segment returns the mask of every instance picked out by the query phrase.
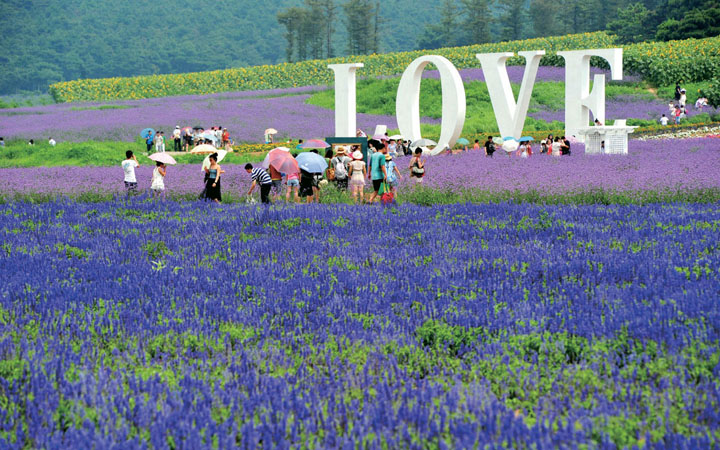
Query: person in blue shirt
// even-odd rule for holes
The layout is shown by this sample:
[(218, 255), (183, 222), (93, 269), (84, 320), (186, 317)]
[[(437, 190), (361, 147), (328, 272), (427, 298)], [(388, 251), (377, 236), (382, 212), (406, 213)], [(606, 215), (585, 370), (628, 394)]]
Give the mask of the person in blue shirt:
[(392, 156), (388, 154), (385, 156), (386, 162), (386, 172), (387, 176), (386, 181), (389, 188), (394, 194), (398, 185), (401, 175), (397, 166), (393, 160)]
[(370, 159), (370, 172), (368, 175), (373, 184), (373, 193), (368, 201), (372, 203), (378, 195), (383, 182), (387, 179), (387, 171), (385, 163), (385, 156), (388, 152), (387, 145), (380, 148), (380, 150), (373, 154)]
[(147, 152), (150, 153), (150, 150), (151, 152), (154, 141), (154, 137), (153, 133), (149, 132), (148, 132), (146, 136), (145, 136), (147, 148)]

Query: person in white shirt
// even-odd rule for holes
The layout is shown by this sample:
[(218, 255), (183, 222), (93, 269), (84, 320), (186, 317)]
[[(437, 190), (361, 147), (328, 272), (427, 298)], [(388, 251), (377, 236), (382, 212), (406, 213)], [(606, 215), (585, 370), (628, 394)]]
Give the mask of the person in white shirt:
[(48, 141), (48, 143), (49, 145), (54, 147), (55, 145), (56, 147), (56, 142), (51, 136)]
[(125, 187), (128, 193), (133, 192), (137, 190), (137, 183), (135, 173), (135, 168), (140, 167), (137, 159), (131, 150), (126, 150), (126, 159), (121, 163), (124, 173), (124, 181)]
[(397, 144), (395, 140), (390, 140), (390, 142), (388, 148), (388, 154), (392, 156), (392, 157), (396, 157), (397, 155)]
[(156, 162), (156, 166), (153, 172), (151, 182), (151, 189), (155, 196), (159, 195), (163, 192), (165, 188), (164, 183), (164, 178), (166, 174), (166, 168), (165, 164), (160, 162)]
[(155, 146), (156, 152), (161, 152), (159, 153), (165, 152), (165, 147), (164, 132), (159, 132), (156, 134), (155, 141)]
[(687, 101), (686, 91), (687, 90), (683, 89), (681, 90), (681, 94), (679, 102), (681, 109), (684, 109)]
[(181, 131), (179, 126), (176, 126), (173, 132), (174, 150), (176, 152), (180, 152), (181, 150)]
[(668, 117), (664, 114), (662, 114), (662, 116), (660, 120), (661, 125), (663, 126), (667, 126), (669, 121)]
[(559, 137), (555, 137), (554, 141), (551, 146), (552, 150), (552, 156), (556, 156), (557, 157), (561, 156), (562, 152), (561, 151), (562, 146), (560, 142), (559, 141)]

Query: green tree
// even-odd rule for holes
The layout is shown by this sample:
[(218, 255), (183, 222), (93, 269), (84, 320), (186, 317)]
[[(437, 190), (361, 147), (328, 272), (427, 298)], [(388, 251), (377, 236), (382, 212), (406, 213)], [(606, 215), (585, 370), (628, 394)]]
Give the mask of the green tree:
[(529, 34), (528, 27), (526, 0), (503, 0), (499, 5), (502, 12), (501, 18), (502, 30), (502, 35), (503, 40), (517, 40), (521, 39)]
[(529, 12), (533, 28), (533, 35), (536, 37), (541, 37), (561, 34), (557, 24), (556, 17), (560, 6), (557, 0), (532, 0), (529, 8)]
[(620, 9), (618, 13), (619, 18), (613, 21), (608, 24), (608, 30), (618, 36), (619, 40), (623, 43), (630, 43), (641, 42), (652, 38), (653, 32), (648, 26), (648, 21), (651, 17), (651, 13), (643, 4), (638, 2), (629, 5), (625, 8)]
[(461, 14), (463, 19), (461, 24), (465, 38), (459, 42), (464, 45), (486, 43), (491, 41), (491, 27), (494, 20), (490, 11), (490, 5), (489, 0), (461, 0)]
[(720, 3), (716, 2), (707, 2), (699, 8), (692, 9), (679, 20), (673, 19), (669, 19), (660, 24), (657, 29), (656, 38), (659, 40), (669, 40), (693, 38), (702, 38), (720, 35)]
[(342, 5), (345, 15), (344, 23), (346, 28), (348, 39), (347, 50), (349, 54), (367, 54), (371, 53), (374, 46), (378, 45), (378, 37), (372, 35), (375, 31), (375, 27), (374, 23), (376, 19), (375, 6), (370, 0), (350, 0)]
[(418, 47), (424, 49), (435, 49), (443, 47), (450, 47), (458, 45), (457, 35), (458, 37), (458, 20), (459, 12), (457, 4), (454, 0), (444, 0), (440, 12), (440, 22), (426, 25), (423, 33), (418, 41)]

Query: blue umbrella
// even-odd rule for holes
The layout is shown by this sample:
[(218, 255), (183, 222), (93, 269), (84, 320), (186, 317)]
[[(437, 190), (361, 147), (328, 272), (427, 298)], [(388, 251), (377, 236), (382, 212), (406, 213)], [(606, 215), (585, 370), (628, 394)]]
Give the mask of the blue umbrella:
[(457, 140), (457, 144), (463, 145), (467, 145), (471, 142), (465, 138), (461, 138)]
[(320, 173), (324, 172), (328, 165), (324, 158), (318, 154), (311, 152), (306, 152), (298, 155), (296, 159), (300, 168), (301, 169), (311, 173)]
[(143, 129), (140, 133), (140, 135), (142, 138), (147, 140), (148, 136), (148, 134), (150, 134), (150, 138), (153, 138), (155, 134), (156, 133), (154, 129), (150, 128), (145, 128), (147, 129)]
[(524, 136), (519, 139), (519, 142), (529, 142), (534, 140), (534, 138), (530, 136)]
[(513, 140), (517, 141), (517, 139), (513, 137), (503, 137), (502, 139), (505, 141)]

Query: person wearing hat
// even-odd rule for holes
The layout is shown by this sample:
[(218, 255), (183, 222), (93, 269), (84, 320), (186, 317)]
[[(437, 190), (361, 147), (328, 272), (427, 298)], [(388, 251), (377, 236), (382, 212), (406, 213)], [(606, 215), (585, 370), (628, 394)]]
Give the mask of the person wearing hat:
[(399, 183), (401, 176), (400, 172), (395, 163), (392, 156), (389, 154), (385, 156), (386, 162), (386, 168), (387, 178), (386, 182), (391, 192), (395, 193), (397, 187)]
[(181, 130), (178, 124), (175, 128), (173, 131), (173, 141), (174, 145), (173, 149), (176, 153), (181, 151)]
[(358, 202), (358, 196), (362, 202), (363, 198), (363, 191), (365, 184), (366, 166), (363, 160), (363, 155), (360, 150), (356, 150), (352, 155), (353, 160), (349, 165), (349, 176), (350, 180), (349, 182), (351, 193), (355, 202)]
[(335, 176), (334, 181), (338, 189), (343, 191), (347, 191), (348, 185), (349, 166), (352, 160), (346, 155), (347, 151), (344, 146), (340, 146), (337, 151), (335, 157), (331, 159), (330, 166), (334, 168), (334, 174)]

